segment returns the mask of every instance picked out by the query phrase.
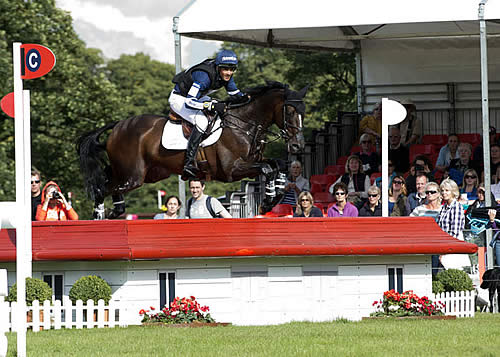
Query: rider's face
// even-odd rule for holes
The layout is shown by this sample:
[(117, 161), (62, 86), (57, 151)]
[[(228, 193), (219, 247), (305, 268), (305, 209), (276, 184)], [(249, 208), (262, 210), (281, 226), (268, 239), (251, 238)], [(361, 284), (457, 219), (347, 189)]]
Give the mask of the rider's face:
[(234, 68), (226, 67), (220, 67), (219, 70), (220, 77), (225, 81), (229, 81), (231, 78), (234, 72)]
[(202, 186), (201, 182), (197, 181), (191, 181), (190, 184), (189, 188), (193, 198), (196, 199), (200, 198), (203, 193), (204, 187), (205, 186)]

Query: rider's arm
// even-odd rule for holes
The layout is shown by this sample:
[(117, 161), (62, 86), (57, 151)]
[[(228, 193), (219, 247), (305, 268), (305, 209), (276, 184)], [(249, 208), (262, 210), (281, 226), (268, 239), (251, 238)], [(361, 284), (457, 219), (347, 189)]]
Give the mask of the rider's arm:
[(199, 110), (204, 109), (203, 102), (199, 100), (202, 92), (209, 88), (211, 83), (209, 77), (207, 73), (203, 71), (195, 71), (192, 73), (193, 83), (187, 95), (187, 99), (185, 103), (186, 107), (193, 109), (197, 109)]
[(244, 96), (245, 94), (240, 91), (237, 87), (233, 78), (234, 77), (231, 77), (226, 86), (226, 90), (229, 96)]

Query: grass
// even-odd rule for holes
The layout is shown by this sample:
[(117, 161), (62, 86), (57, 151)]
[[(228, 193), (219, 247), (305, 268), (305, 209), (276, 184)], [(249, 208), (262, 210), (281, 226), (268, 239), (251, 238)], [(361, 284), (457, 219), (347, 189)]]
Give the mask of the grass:
[[(42, 331), (37, 333), (27, 332), (27, 356), (229, 356), (388, 356), (392, 355), (425, 356), (500, 356), (500, 314), (488, 314), (484, 313), (472, 318), (463, 318), (455, 320), (372, 320), (357, 322), (351, 322), (340, 320), (328, 323), (297, 322), (274, 326), (242, 326), (191, 328), (175, 328), (131, 326), (127, 328)], [(8, 333), (9, 346), (8, 356), (16, 356), (16, 334)]]

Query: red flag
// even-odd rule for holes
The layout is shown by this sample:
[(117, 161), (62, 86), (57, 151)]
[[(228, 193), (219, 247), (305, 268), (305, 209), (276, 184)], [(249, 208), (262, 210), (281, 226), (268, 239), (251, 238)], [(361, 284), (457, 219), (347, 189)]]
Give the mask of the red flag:
[(12, 92), (3, 97), (0, 103), (1, 108), (4, 113), (9, 116), (13, 118), (14, 118), (14, 93)]
[(53, 52), (48, 48), (44, 46), (36, 44), (25, 44), (21, 46), (21, 79), (29, 79), (38, 78), (50, 72), (55, 65), (56, 58)]

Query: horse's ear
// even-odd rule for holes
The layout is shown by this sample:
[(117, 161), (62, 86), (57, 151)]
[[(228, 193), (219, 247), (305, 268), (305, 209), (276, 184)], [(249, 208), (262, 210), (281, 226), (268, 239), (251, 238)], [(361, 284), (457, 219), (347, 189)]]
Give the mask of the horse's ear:
[(307, 85), (303, 88), (300, 90), (298, 94), (299, 94), (300, 98), (304, 98), (307, 91), (310, 85), (309, 84)]

